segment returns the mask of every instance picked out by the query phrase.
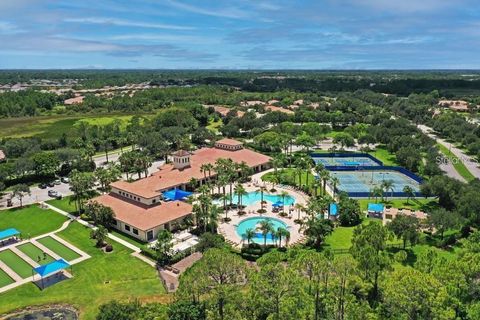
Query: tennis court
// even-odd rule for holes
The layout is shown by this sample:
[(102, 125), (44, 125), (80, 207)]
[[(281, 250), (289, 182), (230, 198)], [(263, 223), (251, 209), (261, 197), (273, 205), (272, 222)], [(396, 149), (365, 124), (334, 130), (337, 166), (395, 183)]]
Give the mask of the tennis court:
[(368, 193), (375, 187), (381, 186), (383, 181), (391, 181), (393, 185), (392, 190), (388, 190), (387, 194), (393, 191), (393, 193), (402, 193), (405, 186), (410, 186), (414, 192), (420, 192), (420, 185), (417, 181), (398, 171), (379, 170), (371, 171), (366, 170), (364, 171), (332, 171), (330, 175), (337, 177), (340, 183), (337, 186), (338, 190), (347, 192), (348, 193)]
[(339, 156), (331, 156), (313, 155), (312, 158), (316, 164), (320, 163), (325, 166), (350, 166), (354, 167), (363, 166), (379, 166), (379, 164), (369, 157), (365, 156), (343, 156), (345, 155)]

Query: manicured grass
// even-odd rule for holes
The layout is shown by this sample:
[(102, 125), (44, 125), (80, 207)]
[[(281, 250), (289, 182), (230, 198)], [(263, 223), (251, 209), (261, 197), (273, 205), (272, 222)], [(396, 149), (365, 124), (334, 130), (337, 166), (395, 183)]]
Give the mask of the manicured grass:
[(51, 210), (42, 209), (36, 205), (31, 205), (31, 206), (0, 211), (0, 229), (11, 228), (15, 228), (20, 231), (23, 238), (28, 238), (33, 237), (53, 231), (61, 227), (62, 224), (66, 221), (65, 217)]
[(33, 267), (10, 250), (5, 250), (1, 252), (0, 253), (0, 260), (6, 264), (9, 267), (16, 273), (23, 278), (26, 278), (32, 276), (32, 269)]
[(220, 119), (216, 120), (218, 121), (213, 121), (213, 119), (212, 118), (206, 128), (215, 133), (217, 133), (219, 132), (219, 128), (223, 125), (223, 121)]
[(395, 155), (389, 152), (386, 148), (382, 147), (377, 147), (376, 149), (368, 153), (384, 163), (384, 165), (389, 166), (398, 166), (399, 164), (397, 163)]
[(13, 279), (11, 279), (9, 275), (1, 269), (0, 270), (0, 287), (2, 287), (10, 284), (14, 282)]
[(112, 234), (127, 242), (136, 246), (143, 249), (147, 249), (147, 243), (141, 241), (129, 235), (114, 229), (109, 232)]
[(80, 257), (80, 255), (63, 244), (59, 242), (53, 238), (49, 236), (36, 240), (40, 243), (64, 259), (68, 261), (71, 261)]
[(71, 197), (70, 196), (66, 196), (61, 199), (52, 199), (45, 202), (57, 208), (67, 212), (71, 214), (73, 214), (77, 212), (74, 201), (70, 201)]
[(112, 241), (114, 251), (108, 254), (95, 247), (95, 241), (89, 238), (91, 230), (75, 222), (57, 235), (89, 254), (91, 258), (73, 266), (73, 278), (58, 283), (41, 291), (33, 284), (27, 284), (1, 294), (0, 314), (31, 305), (53, 304), (58, 303), (70, 304), (79, 309), (82, 320), (94, 320), (100, 305), (111, 300), (132, 300), (136, 299), (146, 302), (165, 302), (170, 301), (170, 296), (165, 295), (165, 290), (158, 277), (155, 269), (130, 255), (132, 251)]
[[(116, 119), (120, 119), (122, 123), (122, 127), (126, 127), (127, 121), (134, 115), (124, 114), (107, 114), (101, 115), (97, 114), (95, 115), (58, 115), (48, 116), (30, 117), (14, 118), (0, 119), (0, 136), (5, 137), (37, 137), (46, 139), (51, 138), (58, 139), (58, 137), (65, 133), (69, 136), (74, 136), (77, 134), (74, 128), (79, 123), (83, 121), (89, 124), (104, 125), (112, 122)], [(148, 117), (152, 114), (139, 114)]]
[[(438, 201), (435, 199), (428, 199), (420, 198), (410, 199), (407, 203), (407, 199), (390, 199), (382, 202), (379, 197), (377, 202), (380, 203), (391, 206), (395, 208), (403, 208), (407, 209), (416, 210), (428, 211), (438, 206)], [(375, 203), (375, 199), (358, 199), (362, 212), (367, 210), (368, 206), (368, 203)]]
[(441, 144), (437, 143), (437, 145), (442, 153), (448, 158), (448, 161), (450, 161), (457, 172), (467, 181), (471, 181), (475, 179), (473, 175), (467, 168), (459, 158), (451, 152), (448, 148)]
[(49, 255), (48, 254), (44, 255), (42, 250), (31, 243), (27, 243), (22, 245), (17, 247), (17, 248), (28, 256), (33, 260), (40, 264), (41, 265), (49, 263), (54, 261), (56, 260)]

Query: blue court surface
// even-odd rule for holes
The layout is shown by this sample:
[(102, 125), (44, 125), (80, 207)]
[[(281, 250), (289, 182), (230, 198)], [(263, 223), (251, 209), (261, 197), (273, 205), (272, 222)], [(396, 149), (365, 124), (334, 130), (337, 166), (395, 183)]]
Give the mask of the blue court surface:
[[(337, 185), (337, 189), (348, 193), (353, 192), (370, 192), (375, 186), (380, 186), (384, 180), (389, 180), (393, 182), (393, 192), (402, 192), (404, 187), (408, 185), (412, 188), (414, 192), (420, 192), (420, 184), (416, 181), (400, 172), (394, 171), (369, 171), (332, 171), (331, 176), (337, 177), (340, 183)], [(387, 193), (392, 192), (392, 190), (388, 190)]]
[(326, 166), (350, 166), (354, 167), (359, 166), (378, 166), (380, 165), (369, 157), (345, 157), (323, 156), (312, 156), (315, 163), (320, 163)]

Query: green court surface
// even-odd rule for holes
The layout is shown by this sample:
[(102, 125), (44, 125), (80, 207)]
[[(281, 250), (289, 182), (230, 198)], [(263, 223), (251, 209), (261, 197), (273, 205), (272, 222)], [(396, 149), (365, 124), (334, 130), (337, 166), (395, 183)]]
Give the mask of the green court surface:
[(49, 236), (36, 240), (40, 243), (67, 261), (71, 261), (80, 257), (81, 256), (74, 251), (64, 245), (53, 238)]
[[(27, 243), (25, 244), (17, 247), (17, 248), (28, 256), (33, 260), (41, 265), (49, 263), (55, 261), (52, 257), (47, 254), (44, 259), (44, 256), (43, 251), (31, 243)], [(39, 262), (39, 258), (40, 256), (40, 260)]]
[(5, 250), (1, 252), (0, 253), (0, 260), (21, 277), (25, 279), (26, 278), (32, 276), (32, 269), (33, 267), (10, 250)]
[(2, 287), (10, 284), (14, 282), (2, 269), (0, 269), (0, 287)]

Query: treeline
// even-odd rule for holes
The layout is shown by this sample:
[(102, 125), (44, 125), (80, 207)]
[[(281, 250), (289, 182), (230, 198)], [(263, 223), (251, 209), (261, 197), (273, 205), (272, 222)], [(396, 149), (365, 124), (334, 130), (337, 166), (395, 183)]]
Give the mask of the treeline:
[(43, 113), (41, 112), (52, 110), (57, 103), (63, 103), (63, 97), (48, 93), (44, 93), (33, 90), (24, 90), (26, 91), (0, 93), (0, 118), (5, 117), (34, 116)]

